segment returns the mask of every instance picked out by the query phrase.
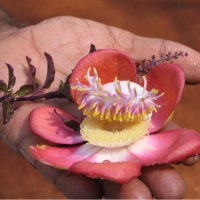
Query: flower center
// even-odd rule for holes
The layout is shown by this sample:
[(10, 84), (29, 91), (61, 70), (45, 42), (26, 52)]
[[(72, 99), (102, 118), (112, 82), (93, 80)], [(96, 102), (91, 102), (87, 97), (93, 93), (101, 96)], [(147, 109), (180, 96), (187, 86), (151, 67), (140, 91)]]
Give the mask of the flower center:
[(112, 148), (126, 146), (138, 140), (145, 135), (148, 134), (148, 129), (153, 111), (157, 111), (158, 106), (154, 101), (161, 97), (164, 94), (157, 95), (158, 91), (153, 89), (149, 92), (146, 90), (147, 86), (147, 82), (145, 77), (143, 77), (144, 81), (144, 85), (143, 87), (134, 82), (126, 81), (120, 81), (116, 78), (113, 82), (102, 85), (96, 69), (94, 67), (94, 76), (90, 76), (90, 67), (85, 77), (90, 85), (83, 85), (77, 78), (77, 84), (71, 85), (71, 88), (80, 91), (77, 101), (79, 105), (79, 109), (83, 109), (83, 114), (87, 116), (83, 121), (81, 125), (81, 134), (83, 138), (90, 143), (99, 146)]
[(140, 120), (132, 122), (123, 122), (113, 121), (111, 122), (104, 120), (99, 121), (97, 118), (86, 117), (83, 121), (80, 126), (83, 139), (96, 146), (106, 147), (110, 148), (121, 147), (126, 146), (138, 140), (148, 133), (148, 128), (150, 124), (151, 123), (146, 120)]

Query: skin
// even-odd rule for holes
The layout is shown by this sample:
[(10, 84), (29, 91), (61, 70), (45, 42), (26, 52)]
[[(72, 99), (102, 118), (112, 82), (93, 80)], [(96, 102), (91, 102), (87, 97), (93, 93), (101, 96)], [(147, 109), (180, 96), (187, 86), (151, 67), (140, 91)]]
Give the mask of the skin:
[[(188, 52), (189, 57), (176, 60), (176, 62), (182, 66), (186, 74), (186, 79), (188, 83), (197, 84), (200, 82), (200, 54), (190, 48), (174, 42), (161, 39), (157, 39), (143, 38), (126, 31), (87, 20), (69, 17), (59, 17), (47, 20), (36, 25), (20, 29), (12, 27), (7, 28), (0, 34), (0, 74), (6, 74), (1, 78), (7, 81), (5, 61), (13, 66), (15, 75), (17, 80), (13, 89), (16, 90), (22, 85), (28, 82), (27, 73), (28, 67), (25, 58), (26, 55), (32, 59), (32, 63), (37, 69), (37, 79), (42, 84), (45, 79), (46, 73), (46, 60), (43, 53), (48, 52), (54, 59), (56, 74), (55, 80), (50, 89), (45, 90), (45, 92), (55, 90), (58, 88), (60, 80), (64, 81), (78, 61), (89, 52), (90, 43), (94, 43), (97, 49), (106, 48), (112, 48), (124, 51), (131, 55), (138, 63), (144, 58), (151, 58), (152, 53), (158, 57), (161, 53), (175, 52), (180, 50)], [(10, 122), (6, 125), (0, 124), (0, 133), (5, 142), (15, 151), (25, 156), (30, 163), (62, 192), (69, 198), (94, 199), (103, 198), (118, 198), (122, 199), (129, 198), (139, 198), (146, 199), (154, 197), (157, 198), (183, 198), (185, 194), (186, 190), (185, 182), (179, 173), (171, 167), (166, 165), (160, 166), (153, 166), (143, 168), (141, 177), (131, 180), (128, 184), (120, 185), (107, 180), (98, 180), (76, 175), (68, 176), (66, 171), (62, 171), (45, 165), (38, 162), (30, 155), (29, 146), (45, 142), (31, 133), (28, 123), (28, 118), (30, 111), (37, 107), (48, 105), (55, 106), (63, 109), (80, 118), (82, 117), (80, 112), (76, 111), (76, 106), (65, 99), (54, 99), (38, 103), (35, 102), (17, 103), (18, 109), (13, 116)], [(177, 125), (170, 123), (164, 128), (167, 129), (177, 127)], [(2, 116), (2, 110), (0, 110), (0, 116)], [(194, 165), (194, 160), (190, 162)]]

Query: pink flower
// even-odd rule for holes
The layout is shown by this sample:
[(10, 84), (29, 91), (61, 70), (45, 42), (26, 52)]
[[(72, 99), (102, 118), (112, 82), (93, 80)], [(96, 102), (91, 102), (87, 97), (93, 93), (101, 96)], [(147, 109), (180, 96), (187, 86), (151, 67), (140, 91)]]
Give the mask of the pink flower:
[[(200, 138), (199, 134), (192, 130), (184, 129), (178, 129), (159, 132), (163, 126), (169, 119), (173, 112), (181, 97), (185, 82), (185, 78), (184, 73), (180, 66), (175, 64), (161, 64), (153, 69), (139, 81), (137, 81), (137, 74), (134, 61), (130, 56), (123, 52), (116, 50), (98, 50), (84, 57), (77, 65), (73, 71), (70, 80), (72, 97), (86, 116), (82, 122), (64, 111), (57, 108), (49, 107), (43, 107), (33, 110), (30, 115), (30, 125), (32, 132), (53, 143), (55, 145), (49, 146), (45, 145), (31, 146), (30, 151), (37, 160), (52, 166), (63, 169), (68, 169), (69, 173), (84, 174), (90, 177), (108, 179), (120, 183), (126, 183), (133, 178), (141, 175), (141, 167), (158, 164), (168, 164), (180, 162), (190, 157), (200, 153)], [(76, 130), (79, 123), (81, 130)], [(62, 118), (67, 120), (65, 125)]]

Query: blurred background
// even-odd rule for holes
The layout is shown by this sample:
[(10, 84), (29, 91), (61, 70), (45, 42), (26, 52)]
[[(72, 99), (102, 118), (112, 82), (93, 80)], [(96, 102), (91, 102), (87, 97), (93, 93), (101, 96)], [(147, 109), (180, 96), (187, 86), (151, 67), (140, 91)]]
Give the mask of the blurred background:
[[(140, 36), (160, 38), (171, 40), (184, 44), (200, 52), (200, 0), (122, 0), (46, 0), (0, 0), (0, 5), (12, 16), (24, 22), (28, 22), (34, 24), (51, 17), (67, 15), (94, 20), (103, 23), (130, 31)], [(21, 156), (14, 152), (6, 146), (0, 138), (0, 198), (33, 198), (46, 198), (50, 199), (57, 198), (66, 198), (49, 183)], [(195, 129), (200, 133), (200, 113), (200, 85), (194, 86), (186, 86), (180, 103), (177, 108), (173, 120), (183, 127)], [(188, 190), (185, 199), (200, 199), (200, 163), (190, 167), (180, 165), (175, 166), (180, 172), (186, 180)]]

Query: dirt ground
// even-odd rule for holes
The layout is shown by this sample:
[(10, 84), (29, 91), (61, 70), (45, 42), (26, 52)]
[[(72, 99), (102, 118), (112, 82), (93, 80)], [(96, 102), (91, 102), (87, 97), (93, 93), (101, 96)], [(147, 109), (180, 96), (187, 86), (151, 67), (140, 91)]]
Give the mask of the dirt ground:
[[(125, 29), (141, 36), (147, 37), (162, 38), (175, 41), (186, 45), (200, 52), (200, 0), (178, 0), (174, 1), (160, 0), (87, 0), (22, 0), (0, 0), (0, 4), (10, 13), (15, 17), (21, 20), (33, 23), (37, 23), (45, 19), (56, 16), (67, 15), (90, 19), (103, 23)], [(17, 154), (7, 147), (1, 139), (0, 141), (0, 156), (1, 160), (0, 165), (0, 198), (57, 198), (66, 198), (58, 191), (49, 183), (21, 156)], [(176, 110), (173, 120), (181, 126), (194, 129), (200, 132), (200, 113), (200, 85), (194, 86), (186, 86), (181, 101)], [(183, 165), (176, 166), (184, 177), (186, 181), (188, 189), (185, 199), (200, 198), (200, 163), (191, 167), (181, 166)]]

